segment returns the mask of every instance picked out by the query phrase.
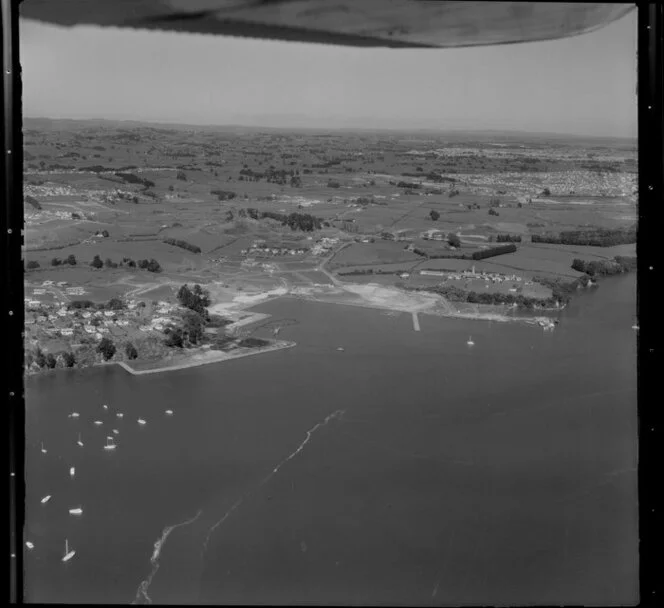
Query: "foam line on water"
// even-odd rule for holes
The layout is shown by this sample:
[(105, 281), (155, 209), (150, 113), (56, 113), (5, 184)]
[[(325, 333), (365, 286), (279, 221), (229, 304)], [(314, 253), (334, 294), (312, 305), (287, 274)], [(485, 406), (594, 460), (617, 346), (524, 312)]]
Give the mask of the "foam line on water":
[[(258, 489), (266, 483), (288, 462), (304, 449), (306, 445), (311, 439), (312, 435), (320, 428), (328, 424), (329, 421), (335, 418), (339, 418), (344, 414), (345, 410), (337, 410), (326, 417), (323, 421), (318, 423), (306, 432), (306, 437), (293, 452), (286, 457), (254, 488)], [(207, 549), (208, 543), (215, 530), (224, 523), (231, 514), (241, 505), (245, 498), (251, 494), (251, 490), (237, 500), (209, 530), (203, 544), (203, 555)]]
[(154, 550), (150, 560), (152, 567), (151, 571), (146, 579), (140, 583), (134, 600), (131, 604), (153, 604), (148, 592), (149, 588), (154, 577), (159, 568), (159, 560), (161, 552), (166, 541), (171, 532), (176, 528), (193, 523), (201, 514), (203, 510), (199, 510), (196, 516), (177, 524), (170, 526), (164, 528), (160, 537), (154, 544)]

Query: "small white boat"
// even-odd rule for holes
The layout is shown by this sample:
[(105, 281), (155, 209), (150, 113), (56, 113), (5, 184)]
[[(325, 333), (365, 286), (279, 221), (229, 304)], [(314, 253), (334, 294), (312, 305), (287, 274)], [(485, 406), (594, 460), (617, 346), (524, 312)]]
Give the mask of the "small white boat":
[(632, 328), (634, 330), (639, 330), (639, 326), (637, 325), (633, 325)]
[(119, 431), (117, 429), (113, 429), (112, 431), (115, 435), (119, 434)]
[(173, 410), (172, 410), (169, 409), (164, 412), (168, 415), (173, 415)]
[(76, 551), (74, 550), (69, 550), (68, 540), (66, 538), (65, 545), (65, 553), (62, 559), (63, 563), (68, 561), (75, 555)]
[(41, 444), (41, 452), (45, 454), (46, 452), (47, 454), (47, 450), (44, 448), (43, 443), (42, 441)]
[(344, 351), (344, 348), (342, 347), (337, 347), (337, 349), (335, 350), (342, 352)]
[(70, 477), (72, 477), (72, 479), (75, 475), (75, 467), (71, 467), (70, 470)]
[(79, 417), (79, 413), (77, 412), (73, 412), (69, 414), (70, 419), (71, 418), (77, 418)]
[(83, 513), (82, 508), (78, 507), (77, 508), (69, 509), (69, 513), (72, 515), (79, 515)]
[(469, 346), (473, 346), (474, 344), (474, 340), (473, 342), (472, 337), (468, 337), (470, 338), (468, 339), (467, 343)]
[(123, 418), (123, 413), (120, 412), (115, 415), (119, 418)]
[(105, 450), (113, 450), (117, 447), (114, 443), (113, 437), (109, 436), (108, 438), (107, 436), (107, 442), (105, 446), (104, 447)]
[(44, 504), (48, 502), (51, 498), (51, 495), (47, 495), (41, 499), (41, 503)]
[(25, 544), (28, 549), (31, 550), (34, 548), (34, 544), (32, 542), (28, 541), (26, 541)]
[(138, 420), (138, 424), (143, 425), (147, 424), (145, 423), (147, 422), (143, 419), (139, 418)]
[(104, 404), (103, 407), (104, 410), (108, 410), (108, 405)]
[(94, 421), (94, 424), (99, 426), (103, 424), (103, 423), (104, 422), (96, 420), (98, 421)]
[(79, 445), (81, 447), (85, 446), (84, 445), (81, 439), (81, 435), (79, 432), (78, 436), (77, 445)]

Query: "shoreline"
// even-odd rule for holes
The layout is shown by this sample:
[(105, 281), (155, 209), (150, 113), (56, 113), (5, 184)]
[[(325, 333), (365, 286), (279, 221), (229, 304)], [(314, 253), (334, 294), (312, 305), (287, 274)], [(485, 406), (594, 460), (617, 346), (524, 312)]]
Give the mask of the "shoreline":
[(277, 341), (264, 347), (248, 349), (236, 349), (236, 352), (213, 351), (209, 350), (202, 352), (193, 353), (189, 355), (190, 360), (152, 369), (140, 370), (133, 368), (124, 361), (113, 362), (111, 363), (119, 366), (132, 375), (142, 375), (172, 371), (194, 367), (236, 359), (269, 352), (274, 352), (285, 349), (295, 347), (297, 343), (288, 341)]

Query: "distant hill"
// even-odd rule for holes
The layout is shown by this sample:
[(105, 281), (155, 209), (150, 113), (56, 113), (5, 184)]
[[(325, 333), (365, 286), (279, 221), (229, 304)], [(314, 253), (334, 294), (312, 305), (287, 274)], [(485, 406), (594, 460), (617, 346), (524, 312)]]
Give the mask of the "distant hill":
[[(321, 134), (364, 133), (391, 133), (408, 136), (418, 136), (443, 137), (452, 141), (477, 142), (528, 143), (568, 143), (616, 147), (637, 148), (637, 138), (567, 134), (544, 132), (534, 132), (514, 130), (474, 130), (446, 128), (421, 128), (401, 129), (349, 127), (331, 128), (297, 126), (251, 125), (196, 125), (192, 124), (127, 120), (93, 119), (56, 119), (41, 117), (24, 117), (24, 129), (53, 130), (74, 130), (94, 127), (111, 129), (146, 128), (156, 128), (177, 131), (222, 132), (230, 133), (257, 132)], [(276, 117), (283, 120), (289, 117)], [(271, 120), (265, 122), (274, 122), (275, 118)]]

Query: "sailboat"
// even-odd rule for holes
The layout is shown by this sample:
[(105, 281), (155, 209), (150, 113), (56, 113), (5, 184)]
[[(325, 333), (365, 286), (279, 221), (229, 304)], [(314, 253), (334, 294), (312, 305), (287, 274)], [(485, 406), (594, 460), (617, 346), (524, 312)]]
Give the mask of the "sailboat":
[(474, 341), (472, 340), (472, 336), (469, 336), (467, 343), (469, 346), (473, 346), (474, 345)]
[(105, 446), (104, 447), (105, 450), (113, 450), (117, 447), (114, 443), (113, 437), (111, 436), (107, 436), (107, 442)]
[(115, 415), (119, 418), (123, 418), (123, 413), (119, 412)]
[(108, 410), (108, 405), (104, 404), (103, 407), (104, 410)]
[(173, 415), (173, 410), (172, 410), (169, 409), (164, 412), (168, 415)]
[(63, 562), (69, 561), (75, 554), (77, 552), (74, 550), (69, 550), (68, 540), (66, 538), (65, 545), (65, 553), (62, 559)]
[(94, 424), (99, 426), (100, 425), (104, 424), (103, 423), (102, 421), (97, 420), (93, 422), (95, 423)]
[(79, 515), (83, 513), (82, 508), (78, 507), (77, 508), (69, 509), (69, 513), (73, 515)]
[(112, 431), (115, 435), (119, 434), (119, 431), (117, 429), (113, 429)]
[(43, 443), (42, 441), (41, 444), (41, 452), (45, 454), (46, 452), (47, 454), (47, 450), (44, 448)]
[(79, 432), (78, 437), (77, 444), (81, 447), (85, 446), (84, 445), (81, 439), (81, 435)]
[(143, 419), (139, 418), (138, 421), (139, 424), (141, 425), (145, 425), (146, 423), (147, 422)]
[(47, 495), (41, 499), (41, 503), (44, 504), (48, 502), (51, 498), (51, 495)]
[(31, 542), (30, 541), (26, 541), (25, 543), (26, 547), (30, 550), (34, 548), (34, 544)]
[(72, 479), (75, 475), (75, 467), (71, 467), (70, 470), (70, 477), (72, 477)]
[(79, 417), (79, 413), (74, 411), (68, 415), (70, 416), (68, 417), (73, 418), (77, 418)]

